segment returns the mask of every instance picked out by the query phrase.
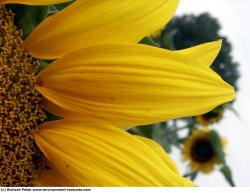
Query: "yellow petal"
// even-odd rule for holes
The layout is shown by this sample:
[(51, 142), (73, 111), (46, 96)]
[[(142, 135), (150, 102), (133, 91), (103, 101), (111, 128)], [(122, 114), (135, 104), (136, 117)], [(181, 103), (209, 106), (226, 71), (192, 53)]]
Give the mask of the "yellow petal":
[(212, 65), (213, 62), (217, 56), (221, 48), (222, 42), (222, 40), (218, 40), (218, 41), (211, 42), (202, 44), (197, 46), (181, 50), (175, 51), (181, 54), (183, 54), (192, 58), (197, 58), (195, 59), (205, 65), (209, 66)]
[(17, 3), (21, 4), (34, 5), (48, 5), (57, 4), (65, 2), (71, 1), (73, 0), (0, 0), (0, 4), (10, 4)]
[(25, 48), (35, 57), (48, 59), (57, 58), (75, 50), (92, 45), (97, 44), (119, 42), (128, 42), (135, 43), (142, 39), (145, 36), (163, 27), (173, 15), (180, 0), (136, 0), (107, 0), (103, 1), (99, 0), (80, 0), (75, 2), (60, 12), (48, 18), (39, 25), (28, 38), (25, 42)]
[(144, 45), (103, 45), (91, 47), (74, 52), (56, 61), (47, 68), (39, 75), (37, 89), (41, 93), (48, 99), (60, 107), (84, 116), (96, 117), (111, 122), (116, 125), (124, 127), (147, 124), (176, 118), (203, 114), (211, 110), (222, 103), (232, 100), (235, 96), (233, 88), (222, 80), (219, 76), (208, 67), (197, 62), (184, 55), (165, 50)]
[[(44, 109), (49, 112), (53, 112), (53, 115), (55, 115), (61, 118), (65, 117), (70, 118), (81, 118), (82, 120), (95, 122), (99, 122), (100, 120), (100, 118), (93, 116), (86, 116), (88, 115), (83, 116), (80, 114), (76, 112), (69, 110), (66, 109), (61, 107), (50, 101), (45, 98), (43, 98), (42, 101)], [(111, 124), (113, 123), (109, 122), (107, 123)], [(116, 125), (119, 126), (121, 125)], [(103, 123), (103, 120), (102, 121)]]
[(144, 137), (138, 136), (137, 137), (137, 138), (145, 143), (150, 148), (160, 156), (167, 165), (171, 168), (173, 172), (178, 173), (179, 173), (179, 172), (174, 162), (173, 161), (163, 149), (159, 144), (154, 141)]
[(43, 98), (42, 102), (45, 110), (49, 112), (53, 112), (53, 114), (59, 117), (76, 118), (80, 118), (83, 117), (78, 114), (80, 113), (73, 112), (69, 110), (63, 108), (46, 99), (47, 98)]
[(47, 158), (53, 165), (58, 170), (65, 176), (71, 180), (73, 186), (193, 186), (192, 182), (184, 178), (175, 172), (174, 173), (157, 152), (155, 152), (143, 142), (134, 136), (120, 129), (110, 125), (83, 121), (79, 119), (70, 119), (64, 120), (48, 122), (38, 127), (39, 131), (35, 133), (35, 141)]
[(73, 183), (70, 178), (68, 178), (62, 174), (59, 170), (54, 167), (53, 164), (50, 164), (49, 167), (49, 169), (38, 171), (40, 172), (37, 172), (35, 177), (34, 178), (33, 182), (34, 186), (48, 186), (57, 187), (62, 186), (66, 187), (67, 186), (71, 186)]

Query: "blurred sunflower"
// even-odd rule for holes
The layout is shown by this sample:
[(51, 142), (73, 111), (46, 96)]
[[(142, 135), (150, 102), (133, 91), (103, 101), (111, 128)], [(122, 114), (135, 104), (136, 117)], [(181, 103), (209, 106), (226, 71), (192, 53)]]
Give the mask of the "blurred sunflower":
[[(189, 162), (190, 168), (194, 171), (200, 171), (204, 173), (209, 173), (213, 171), (216, 165), (220, 164), (221, 163), (216, 154), (214, 150), (214, 148), (211, 141), (208, 136), (208, 134), (212, 130), (206, 127), (200, 130), (194, 130), (190, 136), (186, 139), (182, 152), (184, 160)], [(223, 147), (225, 147), (226, 143), (225, 139), (221, 138), (221, 142)]]
[(223, 117), (224, 111), (225, 110), (221, 107), (218, 107), (216, 108), (211, 111), (207, 113), (202, 115), (196, 116), (196, 121), (200, 124), (206, 126), (210, 124), (219, 122)]
[[(219, 52), (221, 41), (205, 44), (189, 49), (173, 52), (143, 45), (135, 44), (143, 37), (159, 29), (171, 18), (178, 4), (178, 0), (158, 0), (138, 1), (126, 0), (122, 1), (112, 0), (101, 1), (97, 0), (78, 0), (63, 10), (54, 15), (47, 18), (33, 31), (23, 43), (21, 31), (16, 29), (13, 23), (13, 14), (3, 6), (0, 9), (0, 68), (1, 158), (1, 186), (28, 186), (32, 185), (69, 186), (193, 186), (192, 182), (180, 176), (173, 162), (156, 143), (141, 137), (133, 136), (119, 128), (158, 122), (168, 119), (201, 114), (210, 110), (222, 103), (232, 100), (235, 95), (233, 88), (222, 80), (209, 66)], [(21, 3), (33, 5), (39, 5), (66, 2), (57, 0), (30, 0), (25, 1), (11, 0), (0, 0), (0, 4), (11, 3)], [(36, 75), (39, 64), (32, 56), (41, 59), (58, 59), (37, 75)], [(52, 113), (67, 119), (47, 122), (43, 108)]]

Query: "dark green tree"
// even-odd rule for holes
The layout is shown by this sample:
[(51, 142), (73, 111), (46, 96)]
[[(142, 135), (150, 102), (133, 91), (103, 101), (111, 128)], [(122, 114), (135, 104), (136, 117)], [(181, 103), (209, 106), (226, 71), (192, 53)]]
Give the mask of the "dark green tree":
[(217, 58), (212, 65), (212, 68), (227, 82), (233, 86), (237, 89), (237, 81), (239, 77), (238, 63), (233, 60), (232, 53), (232, 47), (227, 37), (220, 35), (220, 31), (221, 27), (217, 19), (211, 16), (207, 12), (197, 16), (192, 14), (188, 15), (184, 15), (179, 17), (175, 17), (162, 32), (158, 40), (161, 47), (174, 50), (174, 49), (178, 50), (194, 46), (203, 43), (220, 39), (223, 39), (223, 43), (222, 48)]

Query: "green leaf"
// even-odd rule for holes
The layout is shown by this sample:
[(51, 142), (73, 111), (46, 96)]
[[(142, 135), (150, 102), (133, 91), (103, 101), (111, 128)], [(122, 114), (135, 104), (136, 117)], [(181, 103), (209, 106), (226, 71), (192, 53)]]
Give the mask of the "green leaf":
[[(168, 141), (167, 136), (168, 138), (166, 131), (166, 124), (164, 123), (158, 123), (160, 124), (155, 124), (153, 128), (152, 135), (152, 139), (159, 143), (166, 152), (170, 153), (172, 151), (171, 144), (172, 146), (172, 141)], [(176, 138), (175, 136), (171, 136), (171, 137), (174, 141)]]
[(171, 38), (172, 37), (166, 34), (163, 34), (161, 38), (160, 38), (161, 40), (161, 44), (163, 48), (166, 48), (171, 50), (175, 50), (175, 45), (174, 47), (173, 39)]
[(161, 138), (159, 139), (155, 139), (155, 141), (157, 141), (167, 153), (171, 153), (172, 150), (171, 145), (165, 138)]
[(213, 147), (213, 149), (215, 153), (219, 160), (223, 163), (225, 163), (225, 158), (222, 145), (221, 143), (221, 139), (219, 135), (215, 130), (211, 130), (208, 135), (208, 137)]
[(59, 117), (48, 112), (46, 112), (47, 119), (45, 120), (48, 121), (53, 121), (62, 119), (64, 118)]
[(34, 28), (46, 18), (48, 13), (48, 6), (36, 6), (18, 5), (9, 5), (8, 8), (10, 8), (15, 14), (15, 23), (19, 28), (23, 29), (24, 37), (27, 37), (34, 29)]
[(155, 47), (159, 47), (159, 45), (150, 37), (144, 37), (139, 43), (141, 44), (150, 45)]
[(197, 170), (196, 172), (193, 172), (191, 176), (190, 174), (190, 178), (193, 182), (195, 180), (198, 175), (198, 174)]
[(40, 60), (40, 64), (38, 72), (40, 72), (49, 66), (53, 61), (51, 60)]
[(233, 187), (235, 187), (235, 184), (233, 180), (231, 169), (228, 167), (230, 166), (224, 165), (220, 170), (223, 175), (229, 184)]
[(54, 6), (57, 10), (61, 10), (68, 6), (75, 1), (70, 1), (72, 2), (68, 2), (54, 5)]
[(136, 132), (140, 135), (144, 137), (146, 137), (152, 139), (153, 135), (153, 133), (154, 125), (144, 125), (142, 126), (137, 126), (136, 128)]

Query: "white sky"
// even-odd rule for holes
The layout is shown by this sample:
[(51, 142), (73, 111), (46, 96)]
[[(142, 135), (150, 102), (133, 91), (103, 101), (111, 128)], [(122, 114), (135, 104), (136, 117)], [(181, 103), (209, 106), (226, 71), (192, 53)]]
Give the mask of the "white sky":
[[(225, 118), (221, 123), (214, 126), (221, 134), (227, 138), (229, 142), (227, 150), (228, 154), (227, 159), (228, 164), (232, 167), (235, 182), (237, 186), (250, 186), (250, 107), (250, 75), (249, 77), (250, 69), (250, 24), (250, 10), (250, 0), (181, 0), (178, 10), (176, 15), (181, 15), (185, 13), (192, 13), (196, 14), (204, 12), (209, 12), (218, 19), (222, 26), (221, 34), (228, 36), (233, 45), (233, 55), (236, 61), (240, 63), (240, 68), (241, 78), (239, 82), (239, 86), (240, 90), (237, 94), (237, 100), (234, 105), (234, 108), (239, 112), (239, 118), (230, 112), (226, 113)], [(195, 182), (200, 186), (228, 186), (219, 172), (215, 172), (210, 175), (200, 175)], [(184, 169), (183, 164), (180, 160), (179, 152), (175, 151), (173, 156), (182, 171)]]

